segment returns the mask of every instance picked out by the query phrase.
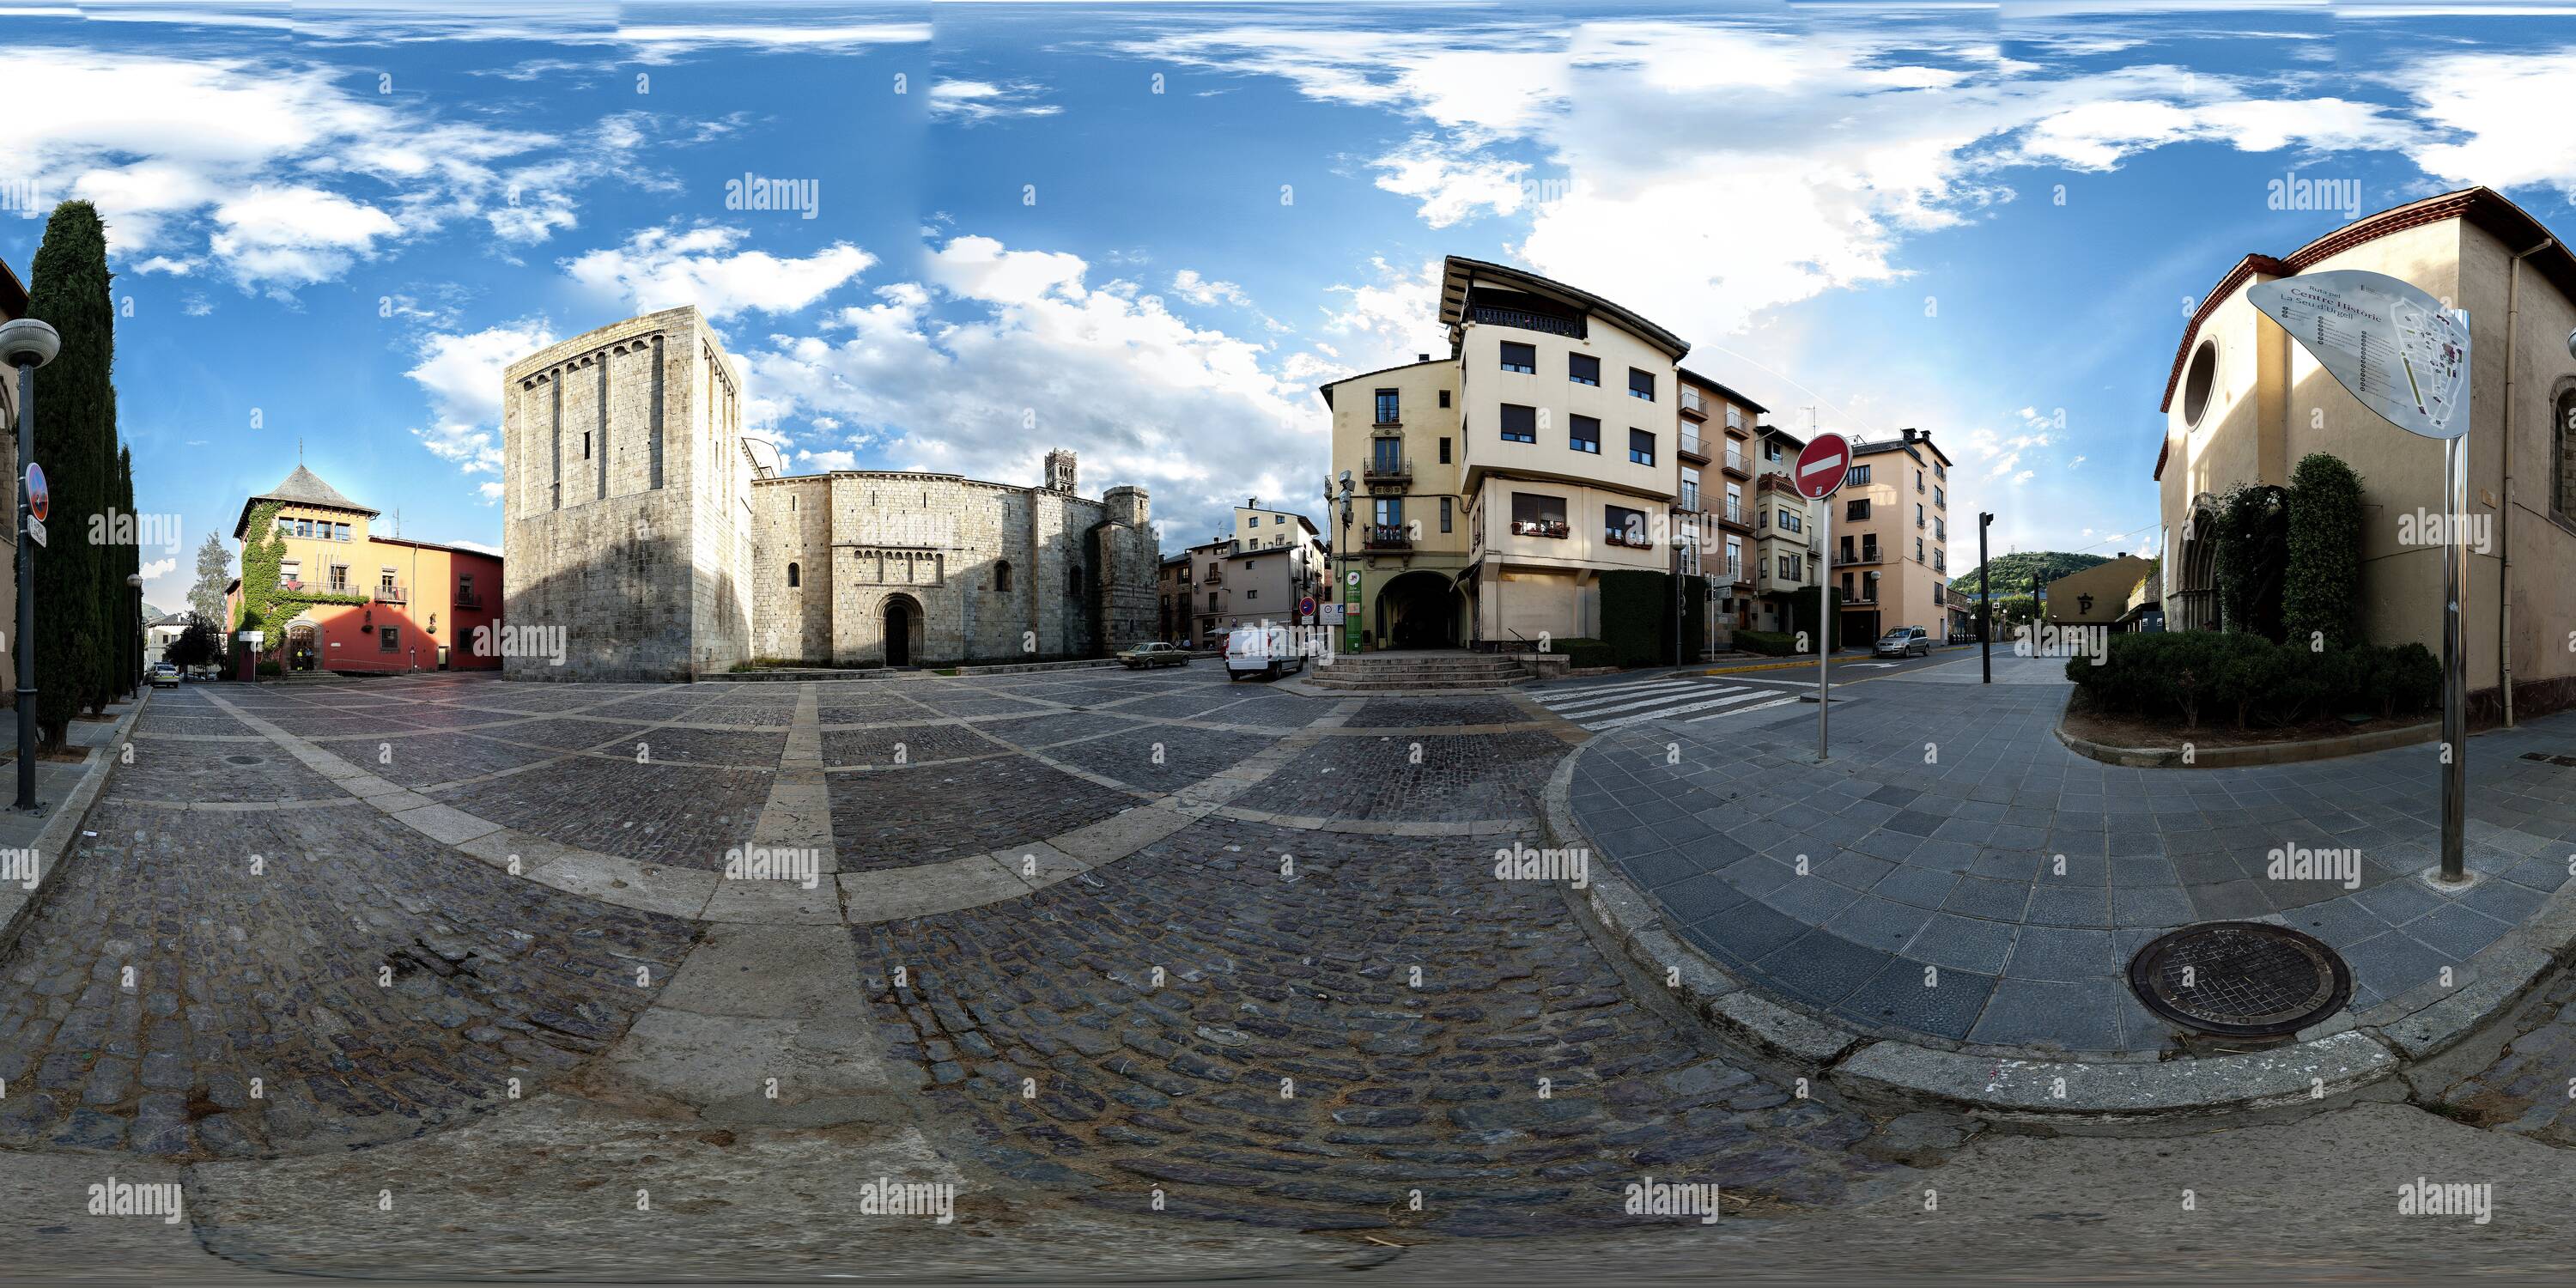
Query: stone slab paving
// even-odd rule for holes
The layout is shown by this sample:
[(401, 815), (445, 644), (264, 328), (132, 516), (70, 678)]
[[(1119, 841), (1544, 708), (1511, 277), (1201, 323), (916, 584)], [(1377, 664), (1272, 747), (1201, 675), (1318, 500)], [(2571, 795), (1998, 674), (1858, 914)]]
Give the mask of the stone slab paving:
[[(1978, 691), (1969, 702), (1953, 684), (1872, 683), (1833, 719), (1833, 760), (1816, 765), (1811, 718), (1710, 732), (1652, 724), (1607, 735), (1585, 748), (1571, 787), (1576, 820), (1688, 943), (1774, 998), (1864, 1034), (2009, 1051), (2151, 1057), (2173, 1047), (2175, 1035), (2130, 995), (2124, 968), (2142, 945), (2165, 930), (2204, 920), (2263, 920), (2298, 926), (2342, 952), (2353, 969), (2355, 1016), (2463, 972), (2566, 882), (2568, 842), (2576, 837), (2576, 772), (2521, 756), (2576, 747), (2576, 717), (2552, 717), (2472, 741), (2470, 868), (2485, 878), (2462, 893), (2438, 893), (2413, 875), (2434, 862), (2438, 788), (2430, 749), (2410, 748), (2309, 765), (2203, 770), (2108, 767), (2068, 751), (2049, 734), (2069, 690), (2040, 683)], [(2304, 853), (2351, 863), (2327, 881), (2291, 865)]]

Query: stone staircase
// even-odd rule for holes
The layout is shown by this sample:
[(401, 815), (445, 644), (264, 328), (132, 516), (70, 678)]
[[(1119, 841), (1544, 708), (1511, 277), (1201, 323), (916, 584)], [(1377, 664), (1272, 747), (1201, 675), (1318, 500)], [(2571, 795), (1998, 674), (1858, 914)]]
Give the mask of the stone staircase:
[(1463, 653), (1398, 653), (1337, 655), (1330, 664), (1312, 668), (1307, 680), (1318, 688), (1361, 691), (1406, 690), (1490, 691), (1506, 688), (1529, 678), (1531, 673), (1515, 659), (1507, 656)]

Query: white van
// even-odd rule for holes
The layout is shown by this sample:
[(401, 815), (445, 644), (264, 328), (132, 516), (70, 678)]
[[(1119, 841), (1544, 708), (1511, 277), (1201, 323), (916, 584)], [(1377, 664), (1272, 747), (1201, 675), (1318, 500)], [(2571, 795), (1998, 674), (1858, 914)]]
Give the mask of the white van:
[(1273, 678), (1302, 670), (1305, 659), (1290, 629), (1283, 625), (1263, 624), (1237, 627), (1229, 636), (1226, 647), (1226, 666), (1230, 680), (1259, 675)]

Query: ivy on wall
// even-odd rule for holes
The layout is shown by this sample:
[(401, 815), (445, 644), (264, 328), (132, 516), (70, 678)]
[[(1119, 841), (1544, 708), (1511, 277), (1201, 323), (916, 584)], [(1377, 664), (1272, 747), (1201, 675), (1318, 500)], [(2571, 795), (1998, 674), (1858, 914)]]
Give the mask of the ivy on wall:
[[(281, 584), (280, 574), (286, 551), (285, 539), (277, 532), (277, 521), (282, 505), (273, 501), (260, 503), (251, 513), (242, 556), (241, 593), (233, 631), (266, 630), (271, 622), (292, 616), (313, 605), (363, 606), (371, 602), (366, 595), (289, 589)], [(283, 637), (267, 639), (263, 651), (273, 651), (283, 646)]]

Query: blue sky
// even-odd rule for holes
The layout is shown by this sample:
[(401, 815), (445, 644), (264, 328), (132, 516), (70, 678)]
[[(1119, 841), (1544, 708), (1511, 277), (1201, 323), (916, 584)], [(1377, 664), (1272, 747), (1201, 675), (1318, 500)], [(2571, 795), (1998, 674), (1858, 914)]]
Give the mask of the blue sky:
[[(1695, 342), (1689, 364), (1771, 406), (1778, 423), (1872, 435), (1923, 427), (1953, 455), (1959, 566), (1973, 562), (1967, 515), (1995, 509), (1997, 549), (2138, 550), (2151, 539), (2162, 383), (2189, 309), (2242, 253), (2283, 253), (2357, 215), (2473, 182), (2495, 186), (2564, 233), (2576, 184), (2576, 18), (2562, 5), (1895, 5), (505, 5), (460, 20), (433, 6), (0, 5), (0, 83), (38, 110), (0, 149), (0, 256), (24, 275), (51, 202), (88, 196), (107, 212), (120, 301), (119, 402), (145, 511), (180, 516), (189, 545), (145, 555), (155, 604), (183, 601), (195, 542), (303, 460), (417, 538), (498, 545), (498, 370), (518, 354), (640, 310), (698, 302), (751, 371), (752, 420), (794, 469), (923, 468), (1031, 483), (1048, 447), (1079, 450), (1085, 487), (1148, 485), (1169, 545), (1204, 539), (1244, 495), (1309, 509), (1326, 462), (1320, 382), (1440, 349), (1431, 283), (1444, 253), (1515, 262), (1620, 300)], [(813, 182), (815, 213), (727, 208), (726, 182), (752, 176)], [(2357, 184), (2357, 210), (2274, 210), (2268, 183), (2290, 173)]]

